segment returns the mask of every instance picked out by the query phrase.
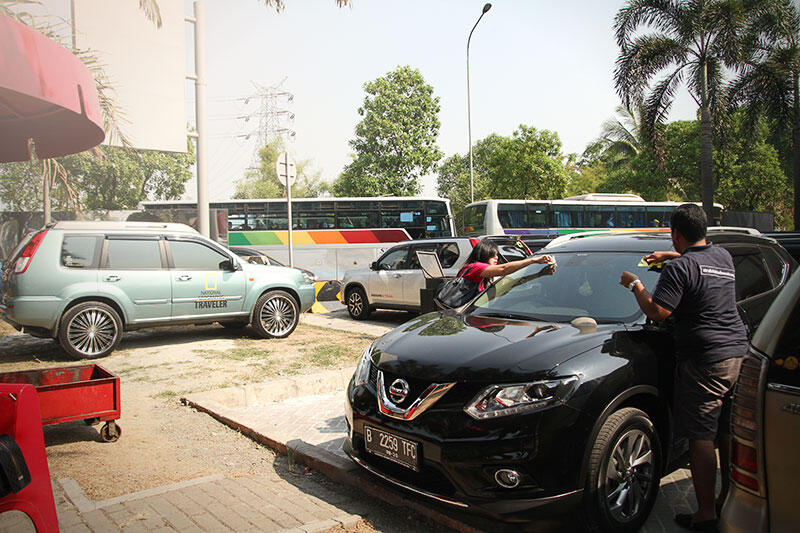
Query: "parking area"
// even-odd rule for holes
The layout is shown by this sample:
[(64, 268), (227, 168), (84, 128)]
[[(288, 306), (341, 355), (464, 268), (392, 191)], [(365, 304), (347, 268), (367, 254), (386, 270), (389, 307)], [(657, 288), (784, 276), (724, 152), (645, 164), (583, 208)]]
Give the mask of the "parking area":
[[(438, 530), (483, 531), (496, 528), (487, 522), (396, 490), (360, 470), (340, 452), (345, 433), (342, 402), (343, 388), (364, 346), (380, 335), (416, 316), (408, 312), (378, 311), (367, 321), (353, 321), (344, 308), (323, 314), (305, 314), (295, 334), (289, 339), (267, 341), (255, 338), (247, 329), (235, 333), (215, 325), (149, 330), (126, 334), (119, 351), (97, 362), (122, 377), (122, 437), (115, 443), (102, 443), (96, 428), (74, 422), (44, 427), (48, 457), (63, 531), (108, 530), (127, 531), (134, 526), (162, 524), (168, 531), (185, 516), (199, 531), (214, 531), (214, 527), (200, 524), (236, 524), (223, 506), (212, 506), (211, 518), (190, 512), (185, 503), (214, 497), (219, 486), (227, 487), (221, 494), (240, 491), (242, 483), (248, 487), (240, 496), (253, 499), (240, 502), (246, 507), (263, 500), (270, 489), (270, 504), (280, 508), (282, 499), (290, 506), (301, 497), (313, 502), (304, 512), (294, 508), (294, 524), (352, 531), (391, 531)], [(0, 372), (75, 364), (66, 358), (56, 342), (15, 334), (0, 339)], [(672, 520), (673, 513), (690, 509), (692, 493), (688, 470), (681, 469), (662, 480), (658, 501), (644, 531), (678, 531)], [(531, 523), (525, 530), (571, 530), (568, 522)], [(168, 494), (167, 500), (175, 502), (168, 512), (159, 506), (157, 494)], [(318, 518), (322, 507), (339, 522), (329, 524)], [(397, 505), (402, 505), (404, 518), (396, 521)], [(302, 423), (294, 413), (303, 412)], [(275, 530), (288, 529), (277, 523)]]

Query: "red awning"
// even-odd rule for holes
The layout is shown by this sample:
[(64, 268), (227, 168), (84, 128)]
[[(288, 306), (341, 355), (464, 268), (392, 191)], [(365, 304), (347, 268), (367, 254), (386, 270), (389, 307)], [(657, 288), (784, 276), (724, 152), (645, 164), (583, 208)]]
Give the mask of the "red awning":
[(0, 162), (25, 161), (29, 160), (28, 139), (34, 139), (38, 157), (43, 159), (80, 152), (100, 144), (105, 137), (95, 83), (91, 73), (75, 55), (51, 39), (4, 15), (0, 15)]

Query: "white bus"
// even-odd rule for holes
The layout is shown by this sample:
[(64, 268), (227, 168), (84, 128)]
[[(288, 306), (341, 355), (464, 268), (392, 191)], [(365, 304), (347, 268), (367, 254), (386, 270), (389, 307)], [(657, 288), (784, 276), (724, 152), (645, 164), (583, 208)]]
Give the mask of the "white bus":
[[(659, 231), (669, 229), (671, 212), (684, 202), (649, 202), (634, 194), (617, 194), (593, 193), (556, 200), (486, 200), (472, 203), (465, 207), (462, 234), (468, 236), (504, 234), (536, 236), (545, 239), (576, 232), (604, 230), (638, 230)], [(720, 222), (723, 205), (714, 203), (714, 225)]]
[[(319, 280), (341, 280), (345, 270), (356, 268), (366, 268), (386, 249), (398, 242), (413, 239), (455, 236), (455, 231), (449, 200), (433, 197), (355, 197), (351, 198), (312, 198), (292, 200), (292, 232), (294, 265), (314, 272)], [(254, 249), (288, 264), (288, 238), (287, 203), (285, 199), (247, 199), (210, 202), (210, 208), (215, 217), (220, 239), (229, 245)], [(141, 202), (140, 208), (158, 220), (176, 219), (176, 212), (197, 210), (194, 202), (167, 201)]]

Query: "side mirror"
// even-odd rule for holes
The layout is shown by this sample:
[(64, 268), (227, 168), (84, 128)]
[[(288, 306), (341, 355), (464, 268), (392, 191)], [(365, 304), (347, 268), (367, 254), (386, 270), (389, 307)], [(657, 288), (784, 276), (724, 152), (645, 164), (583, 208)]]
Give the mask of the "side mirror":
[(237, 270), (237, 266), (235, 265), (231, 259), (226, 259), (222, 261), (218, 265), (220, 270), (229, 271), (235, 271)]
[(373, 270), (378, 270), (378, 263), (377, 261), (370, 263), (370, 269)]

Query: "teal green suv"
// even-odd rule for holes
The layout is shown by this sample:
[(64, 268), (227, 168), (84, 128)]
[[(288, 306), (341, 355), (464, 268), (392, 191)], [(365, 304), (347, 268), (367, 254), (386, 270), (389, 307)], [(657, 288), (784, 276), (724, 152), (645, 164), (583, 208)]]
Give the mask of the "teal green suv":
[(300, 270), (247, 263), (222, 246), (204, 237), (187, 225), (140, 222), (58, 222), (25, 237), (3, 264), (2, 277), (3, 289), (0, 307), (4, 319), (17, 329), (34, 336), (57, 338), (64, 350), (74, 358), (98, 358), (108, 355), (119, 345), (123, 332), (148, 327), (219, 322), (225, 328), (241, 328), (250, 324), (258, 336), (265, 338), (285, 338), (296, 328), (301, 313), (311, 307), (315, 298), (314, 286), (306, 282)]

